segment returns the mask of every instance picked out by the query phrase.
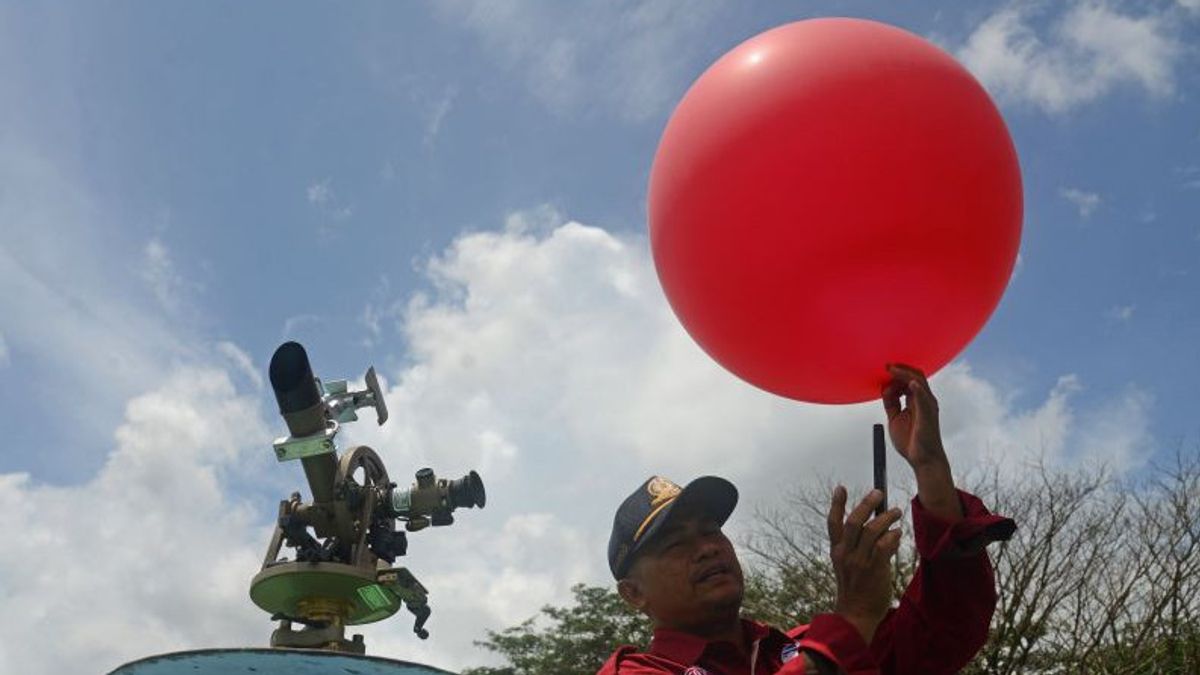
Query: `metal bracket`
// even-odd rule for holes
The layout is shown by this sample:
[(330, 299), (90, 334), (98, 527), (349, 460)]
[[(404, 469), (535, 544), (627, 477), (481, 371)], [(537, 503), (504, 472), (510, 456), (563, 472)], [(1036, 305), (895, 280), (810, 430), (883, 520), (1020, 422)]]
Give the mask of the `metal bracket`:
[(335, 437), (340, 427), (336, 421), (330, 420), (329, 424), (323, 432), (299, 438), (291, 437), (285, 437), (277, 438), (273, 443), (277, 460), (281, 462), (324, 454), (334, 453), (336, 449)]
[(324, 393), (323, 397), (332, 418), (340, 422), (358, 421), (356, 410), (365, 407), (373, 407), (376, 412), (378, 425), (384, 424), (388, 418), (388, 412), (384, 398), (374, 367), (372, 365), (365, 374), (366, 389), (361, 391), (349, 391), (347, 380), (337, 380), (326, 383), (321, 387)]

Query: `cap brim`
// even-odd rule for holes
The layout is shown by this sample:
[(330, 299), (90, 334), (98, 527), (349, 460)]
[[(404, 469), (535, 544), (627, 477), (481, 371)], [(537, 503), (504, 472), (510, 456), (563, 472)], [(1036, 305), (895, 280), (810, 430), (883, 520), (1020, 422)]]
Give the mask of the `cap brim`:
[(735, 486), (726, 479), (714, 476), (703, 476), (692, 481), (682, 489), (678, 496), (652, 521), (630, 552), (624, 568), (626, 573), (639, 552), (644, 549), (648, 542), (653, 541), (657, 533), (681, 514), (700, 513), (713, 518), (719, 524), (723, 525), (734, 510), (738, 500), (738, 492)]

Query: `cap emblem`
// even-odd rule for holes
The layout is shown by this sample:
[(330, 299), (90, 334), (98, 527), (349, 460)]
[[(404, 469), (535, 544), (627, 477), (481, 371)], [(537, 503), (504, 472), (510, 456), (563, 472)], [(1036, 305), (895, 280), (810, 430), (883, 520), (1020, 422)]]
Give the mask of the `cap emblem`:
[(655, 475), (649, 482), (646, 489), (651, 498), (651, 507), (658, 507), (678, 496), (682, 489), (676, 484), (667, 479)]
[(638, 541), (649, 525), (661, 511), (677, 497), (682, 491), (678, 485), (662, 477), (655, 476), (648, 482), (646, 489), (651, 499), (651, 511), (643, 520), (633, 536), (633, 541)]

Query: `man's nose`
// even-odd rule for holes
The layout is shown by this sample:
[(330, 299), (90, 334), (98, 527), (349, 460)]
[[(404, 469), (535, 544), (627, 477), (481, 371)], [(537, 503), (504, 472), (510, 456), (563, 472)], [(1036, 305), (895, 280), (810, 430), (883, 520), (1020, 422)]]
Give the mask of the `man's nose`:
[(696, 560), (703, 560), (718, 555), (720, 550), (719, 544), (714, 538), (708, 537), (701, 537), (696, 547)]

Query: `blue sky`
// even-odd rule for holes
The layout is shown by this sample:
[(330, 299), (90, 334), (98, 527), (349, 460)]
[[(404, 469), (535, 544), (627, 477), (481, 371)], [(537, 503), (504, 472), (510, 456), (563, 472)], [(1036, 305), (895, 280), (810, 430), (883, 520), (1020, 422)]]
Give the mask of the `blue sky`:
[[(253, 567), (273, 505), (299, 478), (265, 457), (268, 438), (282, 429), (261, 379), (272, 350), (286, 337), (305, 343), (321, 376), (354, 378), (373, 362), (385, 377), (397, 419), (381, 430), (357, 429), (402, 477), (426, 460), (445, 473), (492, 470), (490, 510), (465, 516), (455, 532), (431, 533), (430, 551), (469, 545), (498, 550), (496, 566), (440, 569), (445, 586), (489, 588), (486, 599), (449, 593), (447, 616), (462, 618), (463, 632), (416, 645), (400, 626), (371, 638), (382, 653), (458, 666), (482, 661), (469, 640), (565, 596), (572, 580), (603, 580), (602, 542), (612, 505), (647, 473), (727, 472), (752, 496), (777, 484), (779, 462), (852, 475), (857, 465), (840, 450), (878, 411), (798, 406), (752, 390), (706, 361), (672, 321), (649, 266), (644, 217), (647, 177), (659, 135), (675, 101), (714, 58), (763, 29), (811, 16), (850, 15), (888, 21), (930, 38), (956, 55), (990, 89), (1010, 127), (1022, 164), (1026, 211), (1019, 268), (997, 313), (961, 358), (935, 381), (963, 466), (990, 452), (1046, 451), (1067, 462), (1092, 455), (1128, 471), (1198, 440), (1194, 385), (1200, 378), (1200, 67), (1200, 4), (1159, 2), (370, 3), (5, 3), (0, 5), (0, 362), (7, 450), (0, 454), (0, 500), (39, 505), (43, 512), (0, 516), (6, 527), (35, 528), (73, 522), (67, 505), (111, 489), (118, 529), (108, 534), (64, 528), (62, 546), (108, 552), (164, 494), (161, 480), (186, 478), (196, 508), (164, 515), (163, 534), (186, 529)], [(149, 599), (137, 606), (153, 649), (265, 642), (266, 619), (242, 609), (246, 570), (232, 562), (217, 580), (228, 593), (194, 600), (193, 613), (236, 616), (223, 627), (189, 624)], [(38, 673), (80, 659), (118, 660), (136, 655), (79, 639), (52, 657), (0, 650), (0, 663)], [(16, 553), (0, 555), (0, 590), (15, 594), (35, 571)], [(514, 540), (574, 553), (535, 561)], [(30, 639), (19, 625), (0, 626), (0, 646)], [(547, 485), (548, 504), (520, 503), (532, 484)]]

